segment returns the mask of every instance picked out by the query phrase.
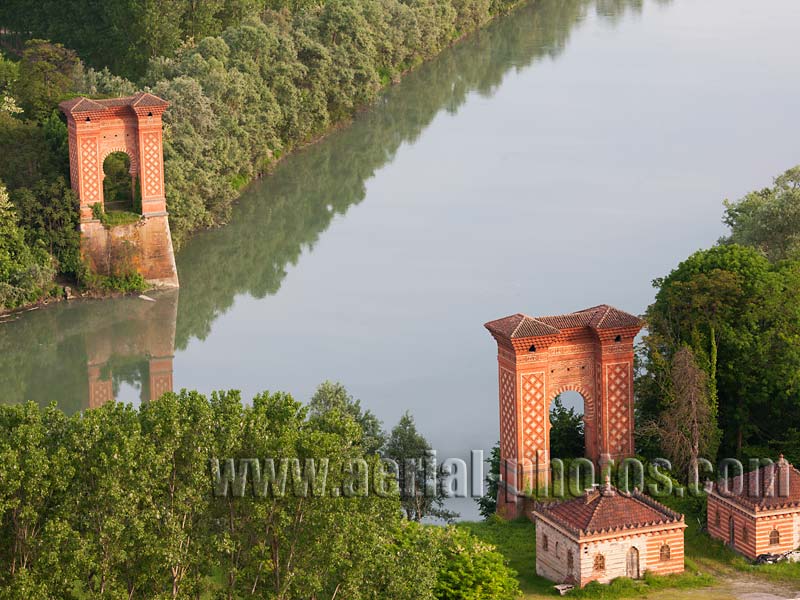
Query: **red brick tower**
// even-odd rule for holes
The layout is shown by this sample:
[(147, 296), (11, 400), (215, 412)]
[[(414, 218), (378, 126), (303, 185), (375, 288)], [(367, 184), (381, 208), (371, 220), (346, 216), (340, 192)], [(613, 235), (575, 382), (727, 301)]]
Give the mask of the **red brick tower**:
[[(151, 94), (142, 92), (130, 97), (94, 100), (81, 97), (60, 103), (60, 108), (67, 117), (71, 184), (80, 201), (81, 233), (81, 253), (92, 269), (102, 274), (111, 274), (122, 256), (151, 283), (167, 287), (178, 287), (178, 282), (165, 199), (162, 133), (162, 115), (168, 106), (167, 102)], [(94, 216), (92, 207), (96, 204), (103, 206), (103, 162), (112, 152), (125, 152), (130, 159), (130, 173), (134, 180), (139, 179), (142, 203), (142, 218), (137, 224), (119, 226), (111, 230), (104, 227)]]
[(633, 341), (643, 324), (637, 317), (606, 305), (591, 308), (561, 316), (534, 317), (518, 314), (489, 322), (485, 325), (498, 343), (500, 425), (501, 485), (498, 512), (513, 517), (519, 512), (518, 494), (550, 479), (549, 438), (550, 430), (549, 411), (551, 402), (558, 394), (570, 390), (580, 393), (585, 401), (585, 424), (586, 456), (598, 465), (631, 456), (634, 452), (633, 433)]

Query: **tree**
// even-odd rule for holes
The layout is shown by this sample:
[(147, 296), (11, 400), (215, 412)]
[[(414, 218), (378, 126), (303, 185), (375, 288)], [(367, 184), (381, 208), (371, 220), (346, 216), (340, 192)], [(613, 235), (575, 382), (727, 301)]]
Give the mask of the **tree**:
[(56, 260), (59, 273), (79, 276), (83, 268), (80, 253), (80, 240), (78, 198), (62, 176), (49, 181), (45, 180), (40, 181), (31, 188), (19, 188), (12, 193), (12, 199), (17, 209), (18, 214), (23, 215), (20, 224), (24, 229), (27, 242), (31, 245), (42, 245)]
[(731, 234), (722, 242), (751, 246), (760, 250), (773, 262), (797, 255), (800, 248), (800, 166), (796, 166), (775, 179), (773, 187), (750, 193), (736, 202), (725, 201), (725, 215), (723, 221), (731, 228)]
[(521, 595), (516, 572), (506, 564), (505, 558), (492, 545), (482, 541), (468, 532), (457, 527), (447, 527), (440, 532), (444, 546), (443, 550), (444, 558), (442, 567), (440, 567), (434, 592), (436, 598), (444, 600), (513, 600)]
[(32, 39), (26, 43), (19, 69), (19, 76), (15, 86), (16, 95), (27, 117), (36, 120), (43, 120), (55, 109), (58, 102), (66, 98), (77, 89), (82, 75), (82, 65), (75, 52), (59, 44), (40, 39)]
[(492, 517), (497, 512), (497, 498), (499, 489), (500, 473), (500, 446), (498, 441), (493, 447), (490, 454), (489, 465), (490, 465), (489, 472), (485, 478), (485, 483), (487, 487), (486, 493), (481, 497), (476, 500), (479, 507), (479, 513), (486, 519)]
[(371, 411), (362, 409), (360, 401), (352, 397), (341, 383), (326, 381), (319, 385), (309, 403), (309, 417), (313, 421), (331, 412), (337, 412), (348, 416), (358, 423), (362, 432), (361, 445), (367, 455), (374, 454), (380, 451), (386, 441), (386, 435), (382, 429), (382, 424)]
[(204, 574), (209, 572), (214, 560), (209, 553), (210, 534), (208, 480), (208, 466), (202, 458), (212, 454), (214, 421), (210, 404), (201, 394), (184, 390), (177, 394), (169, 392), (159, 399), (142, 405), (140, 416), (143, 435), (153, 449), (153, 459), (144, 467), (149, 471), (154, 487), (150, 501), (159, 508), (159, 518), (150, 520), (146, 528), (147, 538), (154, 540), (150, 553), (152, 569), (159, 584), (149, 592), (155, 597), (160, 589), (168, 588), (172, 598), (194, 596), (201, 594)]
[(720, 432), (717, 423), (716, 405), (712, 402), (709, 390), (709, 376), (698, 364), (691, 349), (687, 346), (682, 346), (672, 357), (667, 392), (666, 408), (662, 413), (658, 422), (651, 424), (661, 441), (662, 447), (676, 469), (687, 471), (690, 483), (699, 484), (699, 458), (716, 455)]
[(52, 260), (39, 243), (31, 247), (26, 244), (23, 230), (19, 227), (16, 213), (4, 185), (0, 181), (0, 310), (14, 308), (37, 299), (49, 291), (54, 271)]
[(576, 412), (572, 406), (568, 409), (563, 405), (560, 395), (554, 399), (550, 414), (551, 427), (550, 432), (550, 458), (574, 458), (581, 457), (585, 454), (584, 427), (583, 415)]
[(785, 421), (800, 392), (800, 349), (790, 341), (800, 334), (800, 262), (788, 261), (773, 265), (756, 249), (729, 244), (697, 252), (684, 261), (666, 277), (653, 282), (658, 288), (655, 301), (647, 310), (648, 335), (644, 339), (643, 365), (648, 373), (639, 380), (645, 383), (637, 392), (640, 418), (656, 421), (666, 407), (661, 391), (671, 368), (673, 355), (684, 345), (691, 347), (696, 362), (708, 375), (710, 404), (718, 407), (719, 425), (723, 432), (723, 448), (740, 456), (747, 444), (760, 444), (775, 437), (789, 424)]
[(417, 430), (413, 417), (407, 411), (392, 430), (384, 449), (385, 456), (396, 461), (399, 468), (399, 480), (402, 505), (408, 519), (418, 521), (426, 517), (432, 517), (450, 521), (456, 518), (458, 514), (444, 508), (445, 495), (442, 488), (442, 481), (446, 474), (435, 466), (435, 456), (429, 443)]

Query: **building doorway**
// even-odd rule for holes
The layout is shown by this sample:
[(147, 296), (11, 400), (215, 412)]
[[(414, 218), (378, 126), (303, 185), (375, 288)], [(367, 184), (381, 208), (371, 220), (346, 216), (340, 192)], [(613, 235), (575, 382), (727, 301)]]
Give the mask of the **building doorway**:
[(626, 570), (626, 576), (632, 579), (638, 579), (640, 575), (639, 572), (639, 550), (635, 547), (631, 547), (627, 553)]

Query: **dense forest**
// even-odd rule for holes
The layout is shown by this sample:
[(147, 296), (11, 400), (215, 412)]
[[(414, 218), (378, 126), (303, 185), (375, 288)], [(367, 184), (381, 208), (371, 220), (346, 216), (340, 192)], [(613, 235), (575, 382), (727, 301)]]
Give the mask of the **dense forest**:
[[(800, 464), (800, 422), (797, 410), (800, 389), (800, 171), (798, 166), (776, 178), (773, 186), (748, 194), (738, 201), (725, 203), (724, 220), (731, 232), (711, 248), (698, 251), (679, 264), (671, 273), (653, 282), (657, 291), (655, 301), (646, 311), (647, 334), (640, 349), (640, 371), (637, 383), (637, 416), (640, 429), (637, 444), (639, 451), (671, 457), (679, 467), (690, 469), (699, 455), (713, 461), (724, 456), (742, 459), (776, 457), (780, 452), (796, 464)], [(699, 424), (696, 433), (688, 432), (687, 422)], [(685, 382), (690, 378), (696, 382), (695, 389), (686, 389)], [(703, 401), (694, 406), (688, 401), (692, 394)], [(682, 414), (686, 419), (674, 419), (675, 414)]]
[[(171, 393), (138, 409), (115, 402), (69, 417), (53, 407), (42, 409), (31, 403), (0, 407), (0, 599), (88, 598), (273, 598), (512, 599), (520, 592), (514, 574), (499, 553), (461, 528), (421, 525), (416, 518), (402, 518), (401, 507), (428, 505), (419, 517), (432, 514), (434, 500), (415, 495), (403, 500), (389, 478), (384, 494), (373, 493), (373, 479), (364, 487), (359, 464), (371, 469), (377, 464), (377, 447), (392, 457), (420, 457), (429, 449), (408, 416), (389, 433), (339, 385), (325, 383), (306, 407), (283, 393), (262, 393), (246, 407), (237, 392), (220, 393), (208, 398), (193, 392)], [(251, 458), (299, 459), (330, 459), (323, 496), (319, 482), (308, 484), (303, 495), (301, 478), (290, 478), (283, 493), (274, 486), (262, 497), (251, 480), (244, 495), (215, 495), (212, 459)]]
[(28, 2), (14, 1), (0, 5), (0, 98), (0, 145), (4, 158), (0, 166), (0, 176), (11, 203), (5, 225), (13, 230), (11, 237), (23, 237), (30, 251), (18, 256), (9, 249), (0, 272), (0, 306), (12, 309), (45, 293), (53, 270), (77, 280), (87, 280), (78, 249), (76, 198), (69, 188), (66, 129), (56, 103), (77, 95), (111, 98), (146, 88), (172, 103), (165, 117), (165, 174), (172, 232), (177, 247), (195, 230), (225, 223), (240, 189), (292, 149), (314, 139), (373, 101), (385, 86), (464, 35), (511, 8), (518, 0), (355, 1), (343, 0), (292, 3), (245, 0), (241, 2), (174, 2), (44, 3), (32, 8)]

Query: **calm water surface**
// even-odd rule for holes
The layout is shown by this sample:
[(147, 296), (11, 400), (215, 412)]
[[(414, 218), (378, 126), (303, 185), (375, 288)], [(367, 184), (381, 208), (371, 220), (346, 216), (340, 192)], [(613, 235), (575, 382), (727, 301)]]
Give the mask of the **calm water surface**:
[[(799, 102), (800, 4), (795, 0), (542, 0), (518, 10), (414, 72), (349, 127), (285, 161), (273, 175), (246, 192), (229, 226), (197, 236), (179, 253), (180, 294), (160, 294), (155, 303), (134, 299), (66, 304), (34, 312), (0, 327), (0, 387), (5, 402), (56, 402), (71, 413), (113, 398), (137, 403), (170, 388), (241, 389), (245, 399), (262, 390), (285, 390), (305, 400), (324, 379), (340, 380), (390, 427), (408, 409), (441, 456), (466, 456), (471, 448), (490, 448), (498, 437), (495, 345), (482, 323), (513, 312), (550, 315), (608, 302), (630, 312), (642, 312), (654, 296), (650, 281), (723, 234), (721, 201), (767, 185), (773, 176), (797, 163), (797, 107)], [(453, 504), (467, 517), (476, 514), (471, 502)]]

